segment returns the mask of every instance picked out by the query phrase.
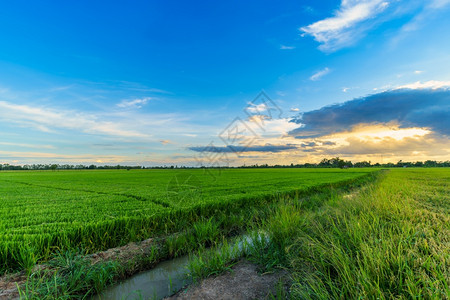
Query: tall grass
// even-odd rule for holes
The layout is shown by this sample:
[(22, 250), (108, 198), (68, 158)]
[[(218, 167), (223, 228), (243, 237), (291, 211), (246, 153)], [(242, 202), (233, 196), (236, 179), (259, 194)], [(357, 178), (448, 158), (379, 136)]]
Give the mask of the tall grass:
[(69, 251), (60, 253), (52, 260), (49, 263), (52, 268), (46, 269), (38, 269), (29, 276), (25, 286), (18, 286), (20, 299), (84, 299), (89, 295), (100, 291), (113, 281), (121, 271), (117, 262), (108, 262), (91, 265), (89, 261), (84, 259), (78, 252)]
[[(199, 279), (228, 270), (240, 255), (259, 265), (262, 272), (273, 271), (279, 268), (287, 268), (291, 271), (292, 283), (289, 297), (293, 299), (450, 299), (450, 169), (412, 170), (391, 170), (365, 186), (355, 193), (346, 194), (339, 190), (332, 189), (304, 197), (284, 197), (274, 206), (267, 210), (253, 229), (255, 234), (250, 234), (251, 241), (238, 254), (230, 255), (230, 247), (200, 253), (191, 261), (191, 273), (193, 277)], [(262, 229), (266, 238), (258, 238)]]
[[(292, 288), (293, 298), (312, 299), (394, 299), (445, 299), (449, 297), (450, 243), (450, 220), (447, 208), (450, 200), (448, 181), (445, 183), (449, 170), (413, 171), (393, 170), (377, 183), (362, 190), (360, 194), (327, 204), (321, 211), (305, 215), (305, 220), (297, 232), (295, 241), (288, 249), (291, 265), (294, 271), (295, 284)], [(446, 186), (440, 190), (429, 187), (437, 185)]]

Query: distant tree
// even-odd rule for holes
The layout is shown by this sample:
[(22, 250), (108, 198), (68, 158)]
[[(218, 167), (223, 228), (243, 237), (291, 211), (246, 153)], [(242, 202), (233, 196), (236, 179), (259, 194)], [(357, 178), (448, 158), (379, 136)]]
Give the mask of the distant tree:
[(403, 167), (404, 165), (403, 161), (401, 160), (399, 160), (395, 166), (398, 167)]
[(369, 167), (371, 166), (371, 162), (369, 161), (361, 161), (363, 162), (358, 162), (354, 164), (354, 167), (360, 168)]
[(331, 166), (330, 161), (326, 158), (324, 158), (318, 165), (318, 166), (323, 167), (329, 167)]
[(334, 157), (336, 158), (333, 158), (329, 160), (329, 165), (330, 163), (331, 167), (336, 168), (343, 168), (346, 164), (346, 162), (338, 157)]
[(345, 168), (349, 168), (353, 167), (353, 163), (350, 161), (346, 161), (344, 166)]
[(427, 167), (435, 167), (437, 166), (437, 162), (436, 161), (428, 160), (424, 162), (424, 166)]

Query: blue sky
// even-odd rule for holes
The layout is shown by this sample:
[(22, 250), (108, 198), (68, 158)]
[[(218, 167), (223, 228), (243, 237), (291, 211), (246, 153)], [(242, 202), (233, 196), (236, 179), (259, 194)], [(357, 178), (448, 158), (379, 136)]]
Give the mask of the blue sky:
[[(449, 133), (440, 129), (449, 115), (448, 89), (450, 82), (449, 0), (412, 1), (390, 0), (343, 0), (339, 1), (229, 1), (225, 2), (197, 1), (79, 1), (72, 3), (61, 1), (14, 1), (2, 4), (0, 18), (0, 163), (77, 163), (163, 165), (194, 165), (220, 162), (214, 154), (222, 153), (229, 164), (306, 162), (336, 155), (354, 160), (397, 160), (450, 159)], [(223, 138), (224, 131), (232, 129), (235, 118), (253, 137), (237, 136), (231, 143)], [(263, 89), (271, 101), (251, 104)], [(277, 115), (269, 115), (265, 105), (270, 102), (276, 109)], [(319, 116), (334, 126), (332, 131), (314, 116)], [(316, 130), (313, 136), (303, 134), (309, 128)], [(389, 110), (385, 116), (379, 116), (379, 110)], [(419, 101), (426, 105), (404, 105)], [(342, 123), (342, 119), (358, 120)]]

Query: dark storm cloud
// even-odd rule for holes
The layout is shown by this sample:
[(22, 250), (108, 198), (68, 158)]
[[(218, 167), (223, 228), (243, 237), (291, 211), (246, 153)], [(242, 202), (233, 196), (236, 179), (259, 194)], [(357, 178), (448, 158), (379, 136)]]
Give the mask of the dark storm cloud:
[(197, 152), (209, 152), (220, 153), (243, 152), (279, 152), (287, 150), (297, 149), (296, 145), (275, 145), (267, 144), (263, 146), (250, 146), (246, 147), (240, 146), (224, 146), (218, 147), (214, 146), (198, 147), (190, 147), (187, 149)]
[(393, 121), (397, 121), (402, 128), (409, 127), (429, 127), (435, 132), (444, 135), (450, 135), (450, 91), (445, 89), (431, 90), (415, 90), (406, 89), (385, 92), (353, 100), (343, 103), (324, 107), (320, 109), (304, 113), (292, 122), (304, 125), (290, 132), (290, 134), (298, 138), (318, 137), (329, 134), (348, 130), (354, 125), (362, 123), (385, 123)]

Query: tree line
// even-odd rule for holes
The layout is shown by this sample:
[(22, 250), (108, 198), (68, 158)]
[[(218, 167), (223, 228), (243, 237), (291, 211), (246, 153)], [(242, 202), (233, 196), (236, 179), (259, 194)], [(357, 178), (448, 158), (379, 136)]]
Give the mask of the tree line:
[(378, 167), (385, 168), (408, 167), (450, 167), (450, 161), (440, 161), (428, 160), (424, 161), (408, 162), (401, 160), (396, 163), (389, 162), (387, 163), (371, 163), (371, 161), (365, 161), (357, 162), (347, 161), (337, 157), (329, 159), (325, 158), (319, 163), (312, 163), (296, 164), (292, 163), (289, 165), (267, 165), (269, 164), (258, 165), (242, 166), (238, 168), (343, 168), (341, 169), (350, 168), (357, 168)]
[[(440, 161), (428, 160), (424, 161), (408, 162), (400, 160), (396, 163), (372, 163), (369, 161), (353, 162), (344, 160), (338, 157), (329, 159), (325, 158), (318, 163), (310, 163), (282, 165), (278, 164), (273, 165), (263, 164), (245, 165), (236, 167), (222, 166), (219, 168), (340, 168), (344, 169), (349, 168), (356, 168), (379, 167), (387, 168), (406, 167), (450, 167), (450, 161)], [(93, 164), (89, 165), (84, 165), (80, 164), (76, 165), (64, 164), (39, 164), (13, 165), (5, 163), (7, 164), (0, 164), (0, 170), (79, 170), (102, 169), (123, 169), (127, 170), (136, 169), (183, 169), (210, 168), (206, 166), (197, 167), (181, 166), (165, 166), (154, 166), (150, 167), (140, 166), (112, 165), (108, 165), (98, 166)]]
[(78, 164), (80, 165), (58, 164), (34, 164), (18, 165), (4, 164), (0, 164), (0, 170), (70, 170), (103, 169), (140, 169), (145, 167), (137, 166), (128, 166), (116, 165), (112, 166), (110, 165), (98, 166), (93, 164), (89, 165), (84, 165)]

